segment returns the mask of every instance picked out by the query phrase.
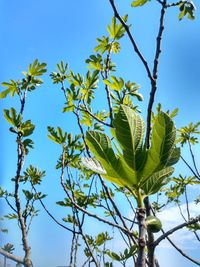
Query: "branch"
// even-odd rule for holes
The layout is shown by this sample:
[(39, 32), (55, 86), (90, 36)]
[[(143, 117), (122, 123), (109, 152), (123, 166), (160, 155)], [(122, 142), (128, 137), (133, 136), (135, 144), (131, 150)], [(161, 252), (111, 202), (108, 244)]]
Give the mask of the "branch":
[(183, 161), (193, 174), (195, 177), (196, 178), (199, 180), (200, 180), (200, 176), (199, 178), (198, 176), (189, 164), (181, 155), (180, 157)]
[(179, 5), (184, 3), (188, 3), (188, 4), (192, 2), (188, 1), (178, 1), (180, 2), (176, 2), (169, 4), (166, 5), (167, 8), (172, 7), (179, 6)]
[(83, 111), (87, 113), (94, 119), (100, 123), (106, 126), (111, 127), (112, 127), (112, 125), (101, 120), (97, 117), (91, 112), (88, 110), (84, 102), (84, 109), (77, 107), (75, 108), (81, 111)]
[(175, 244), (174, 243), (169, 237), (166, 237), (166, 238), (170, 243), (181, 255), (197, 265), (200, 266), (200, 262), (194, 259), (189, 256), (184, 252)]
[[(79, 234), (79, 232), (73, 230), (60, 223), (49, 211), (46, 207), (44, 203), (40, 197), (38, 195), (38, 200), (39, 200), (42, 206), (46, 212), (51, 218), (54, 222), (66, 230), (67, 230), (74, 234), (75, 232), (75, 234)], [(33, 184), (32, 183), (33, 190), (34, 188), (35, 194), (39, 195), (38, 194), (37, 191)]]
[[(110, 116), (111, 123), (110, 123), (112, 126), (113, 116), (113, 109), (111, 99), (110, 92), (108, 86), (109, 85), (105, 85), (105, 90), (107, 95), (107, 99), (109, 108)], [(110, 57), (111, 53), (112, 43), (109, 50), (109, 51), (107, 55), (106, 61), (105, 76), (102, 78), (106, 79), (108, 78), (109, 70), (109, 64), (111, 60)]]
[(179, 230), (192, 224), (196, 223), (200, 221), (200, 216), (199, 216), (195, 218), (190, 220), (187, 222), (181, 224), (173, 228), (166, 232), (162, 235), (155, 241), (154, 242), (152, 245), (155, 247), (163, 240), (168, 237), (168, 236), (172, 234), (178, 230)]
[(74, 207), (84, 213), (91, 217), (96, 219), (109, 225), (113, 227), (115, 227), (121, 230), (125, 233), (127, 233), (131, 236), (133, 236), (132, 232), (122, 226), (119, 225), (111, 222), (101, 217), (99, 217), (99, 216), (88, 211), (82, 207), (77, 204), (72, 198), (69, 193), (65, 185), (64, 180), (64, 172), (62, 172), (61, 175), (61, 184), (63, 188), (63, 189), (67, 195), (71, 202)]
[(16, 213), (17, 213), (17, 211), (12, 205), (9, 201), (8, 198), (7, 194), (4, 198), (5, 198), (6, 202), (11, 209)]
[(200, 174), (197, 167), (195, 158), (192, 148), (191, 143), (192, 142), (188, 141), (189, 148), (191, 155), (194, 167), (196, 172), (198, 176), (199, 178), (200, 176)]
[(14, 255), (7, 252), (1, 248), (0, 249), (0, 254), (7, 258), (8, 258), (18, 263), (23, 264), (24, 264), (24, 260), (22, 258), (15, 256)]
[(146, 70), (148, 76), (151, 82), (153, 82), (153, 78), (151, 73), (150, 68), (146, 60), (140, 51), (137, 44), (132, 35), (129, 29), (129, 26), (125, 23), (117, 10), (116, 6), (115, 5), (114, 0), (109, 0), (109, 1), (114, 12), (114, 16), (118, 19), (123, 26), (129, 38), (134, 49), (134, 50), (142, 62)]
[(149, 102), (147, 112), (147, 124), (146, 139), (146, 143), (148, 149), (150, 145), (150, 141), (151, 123), (151, 117), (152, 111), (155, 95), (157, 88), (158, 69), (159, 60), (161, 52), (162, 34), (163, 36), (164, 26), (164, 21), (166, 9), (166, 0), (164, 0), (162, 4), (162, 7), (160, 17), (160, 21), (158, 33), (157, 37), (155, 57), (154, 60), (153, 74), (153, 78), (151, 80), (151, 84), (152, 88), (150, 94)]

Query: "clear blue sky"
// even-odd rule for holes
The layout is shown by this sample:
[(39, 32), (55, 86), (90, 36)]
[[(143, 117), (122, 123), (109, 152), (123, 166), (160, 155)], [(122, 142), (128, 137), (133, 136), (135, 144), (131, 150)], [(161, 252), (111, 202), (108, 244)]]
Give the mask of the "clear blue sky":
[[(21, 78), (21, 70), (26, 70), (27, 65), (36, 58), (48, 64), (48, 72), (44, 78), (45, 84), (27, 98), (26, 117), (31, 119), (37, 126), (33, 138), (35, 142), (35, 149), (27, 159), (26, 165), (31, 163), (46, 171), (47, 175), (42, 186), (42, 190), (48, 193), (47, 206), (52, 207), (52, 211), (59, 219), (64, 216), (63, 210), (54, 205), (55, 201), (62, 199), (64, 195), (59, 186), (59, 173), (54, 170), (55, 163), (60, 151), (53, 143), (46, 138), (46, 129), (47, 125), (60, 126), (67, 131), (73, 131), (75, 126), (71, 117), (61, 113), (64, 101), (58, 87), (52, 85), (49, 75), (55, 68), (56, 63), (62, 60), (66, 61), (74, 71), (84, 74), (86, 70), (84, 60), (91, 54), (96, 43), (95, 38), (106, 34), (106, 26), (111, 21), (112, 11), (107, 0), (95, 0), (73, 1), (60, 0), (56, 1), (50, 0), (19, 1), (0, 0), (0, 15), (1, 33), (0, 52), (1, 56), (0, 73), (0, 82)], [(161, 57), (158, 84), (159, 88), (155, 103), (163, 103), (163, 109), (173, 109), (179, 106), (180, 112), (176, 119), (176, 123), (179, 128), (191, 121), (199, 121), (200, 77), (200, 55), (199, 51), (200, 43), (200, 23), (199, 2), (196, 0), (197, 12), (197, 17), (195, 21), (184, 20), (179, 22), (177, 18), (178, 12), (176, 8), (172, 8), (167, 15), (163, 44), (163, 53)], [(57, 227), (43, 212), (33, 223), (33, 229), (30, 236), (33, 252), (32, 252), (36, 267), (52, 267), (65, 264), (65, 254), (68, 248), (70, 235)], [(131, 1), (117, 1), (121, 14), (129, 13), (129, 20), (132, 25), (132, 31), (145, 57), (152, 62), (155, 48), (155, 38), (159, 16), (157, 5), (154, 0), (145, 7), (133, 10), (129, 7)], [(141, 107), (145, 115), (150, 86), (142, 65), (135, 54), (127, 38), (122, 41), (122, 51), (120, 55), (113, 58), (118, 66), (118, 75), (136, 82), (141, 85), (141, 91), (145, 99)], [(14, 176), (16, 163), (14, 136), (8, 133), (8, 127), (1, 112), (0, 117), (2, 133), (0, 142), (1, 152), (1, 184), (12, 189), (9, 179)], [(180, 267), (193, 266), (185, 260), (181, 260), (173, 251), (160, 249), (159, 253), (163, 267), (173, 266)], [(10, 232), (5, 240), (12, 242), (19, 237), (15, 228), (8, 224)], [(16, 99), (1, 100), (1, 109), (18, 105)], [(165, 263), (164, 256), (165, 252), (172, 261)], [(194, 255), (198, 250), (192, 249)], [(16, 248), (17, 253), (21, 248)]]

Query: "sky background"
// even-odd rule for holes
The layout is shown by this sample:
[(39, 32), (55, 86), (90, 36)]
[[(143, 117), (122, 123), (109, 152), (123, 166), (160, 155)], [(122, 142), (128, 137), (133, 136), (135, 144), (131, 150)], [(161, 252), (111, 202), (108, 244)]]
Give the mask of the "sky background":
[[(113, 14), (108, 0), (62, 1), (42, 0), (26, 1), (0, 0), (0, 21), (1, 29), (0, 56), (1, 60), (0, 69), (0, 82), (21, 78), (21, 71), (26, 70), (28, 65), (36, 58), (47, 63), (48, 72), (44, 77), (44, 85), (28, 96), (25, 114), (26, 119), (31, 118), (37, 127), (33, 136), (35, 147), (26, 161), (27, 167), (30, 163), (46, 171), (46, 177), (41, 189), (50, 196), (46, 200), (47, 205), (58, 218), (63, 218), (63, 210), (55, 205), (55, 201), (63, 199), (64, 195), (59, 186), (59, 174), (54, 168), (60, 149), (47, 138), (46, 126), (62, 126), (63, 130), (77, 132), (72, 116), (61, 113), (64, 101), (58, 86), (52, 85), (49, 75), (55, 69), (55, 65), (61, 60), (68, 62), (70, 67), (75, 72), (86, 73), (85, 59), (93, 53), (93, 49), (96, 45), (96, 38), (106, 34), (106, 26), (111, 20)], [(179, 23), (177, 8), (171, 8), (166, 17), (166, 24), (164, 36), (158, 83), (158, 90), (155, 105), (161, 101), (164, 110), (179, 107), (179, 114), (175, 119), (177, 127), (185, 126), (191, 121), (195, 122), (199, 120), (200, 78), (200, 24), (199, 1), (195, 1), (197, 12), (195, 21), (184, 20)], [(65, 264), (67, 251), (69, 247), (70, 234), (57, 227), (43, 211), (40, 216), (34, 220), (30, 237), (33, 259), (36, 267), (54, 267)], [(130, 1), (117, 1), (121, 15), (129, 13), (129, 21), (132, 26), (132, 31), (142, 52), (151, 65), (155, 48), (155, 37), (158, 31), (159, 11), (155, 0), (144, 7), (135, 9), (130, 8)], [(134, 52), (126, 36), (121, 43), (122, 50), (119, 56), (113, 56), (118, 68), (117, 75), (141, 85), (140, 91), (144, 97), (144, 102), (140, 106), (145, 117), (150, 87), (144, 68)], [(0, 179), (3, 186), (12, 190), (10, 180), (15, 174), (16, 158), (14, 136), (8, 132), (9, 126), (4, 120), (1, 112), (0, 117), (2, 134), (0, 142), (1, 154), (0, 166), (1, 174)], [(158, 255), (162, 267), (174, 266), (179, 267), (195, 266), (180, 256), (164, 242), (158, 251)], [(192, 236), (183, 231), (174, 237), (182, 246), (186, 247), (192, 256), (197, 257), (198, 250)], [(159, 216), (165, 221), (166, 228), (175, 225), (181, 221), (175, 208), (171, 208)], [(17, 242), (19, 236), (15, 226), (8, 221), (9, 234), (3, 238), (8, 242)], [(1, 108), (19, 107), (18, 100), (9, 98), (0, 102)], [(188, 174), (187, 169), (181, 165), (177, 165), (178, 171)], [(90, 224), (91, 231), (98, 226), (94, 220)], [(98, 95), (99, 106), (103, 99), (101, 91)], [(198, 214), (198, 210), (191, 204), (194, 214)], [(16, 254), (21, 252), (21, 248), (16, 246)], [(120, 243), (117, 243), (115, 249), (120, 249)], [(7, 207), (1, 202), (4, 211)], [(198, 194), (198, 189), (192, 192)], [(119, 206), (123, 207), (119, 199)]]

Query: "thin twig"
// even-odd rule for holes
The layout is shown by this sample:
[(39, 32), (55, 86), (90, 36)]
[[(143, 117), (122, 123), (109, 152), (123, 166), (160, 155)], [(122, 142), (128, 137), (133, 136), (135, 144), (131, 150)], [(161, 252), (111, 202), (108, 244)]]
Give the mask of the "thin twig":
[(166, 5), (167, 8), (172, 7), (179, 6), (181, 4), (185, 4), (183, 3), (188, 4), (186, 3), (191, 4), (191, 2), (189, 1), (182, 1), (184, 0), (172, 3)]
[(192, 159), (193, 164), (196, 172), (198, 176), (199, 178), (200, 176), (200, 174), (197, 167), (195, 158), (192, 148), (191, 143), (192, 142), (188, 141), (189, 148)]
[(61, 184), (65, 192), (70, 200), (72, 204), (76, 208), (82, 212), (87, 214), (88, 216), (96, 219), (109, 225), (113, 227), (115, 227), (121, 230), (126, 233), (127, 233), (131, 236), (133, 235), (132, 232), (122, 226), (118, 225), (107, 220), (103, 218), (98, 216), (98, 215), (92, 213), (80, 206), (73, 200), (68, 191), (65, 184), (63, 179), (61, 179)]
[(153, 72), (153, 79), (151, 79), (151, 90), (150, 95), (147, 112), (147, 122), (146, 139), (146, 145), (148, 149), (150, 145), (151, 121), (151, 118), (153, 105), (154, 103), (155, 95), (157, 88), (158, 68), (159, 60), (161, 52), (162, 36), (163, 36), (164, 26), (164, 21), (166, 9), (166, 0), (163, 0), (161, 12), (160, 16), (160, 20), (158, 33), (156, 41), (156, 49), (154, 61)]
[[(111, 99), (110, 91), (107, 84), (105, 86), (105, 90), (107, 95), (107, 99), (109, 108), (110, 116), (110, 122), (111, 120), (110, 124), (112, 125), (113, 119), (113, 111)], [(111, 45), (107, 55), (106, 62), (105, 74), (104, 79), (107, 79), (108, 78), (109, 70), (109, 66), (111, 59), (111, 54), (112, 42)]]
[(75, 108), (77, 109), (84, 112), (88, 113), (91, 117), (100, 123), (105, 126), (112, 127), (112, 125), (101, 120), (97, 117), (91, 112), (87, 109), (86, 105), (84, 105), (84, 109), (77, 107)]
[(180, 157), (183, 161), (193, 174), (195, 177), (196, 178), (199, 180), (200, 180), (200, 176), (199, 178), (198, 176), (189, 164), (183, 157), (184, 156), (180, 156)]
[(7, 258), (11, 259), (12, 260), (17, 263), (22, 264), (24, 264), (24, 260), (23, 259), (12, 254), (7, 252), (1, 248), (0, 249), (0, 254)]
[(182, 256), (186, 258), (190, 261), (194, 263), (199, 266), (200, 266), (200, 262), (192, 258), (180, 249), (169, 237), (166, 237), (166, 238), (170, 243)]
[(134, 49), (134, 50), (139, 57), (143, 64), (146, 70), (148, 76), (151, 82), (153, 81), (153, 79), (150, 68), (146, 60), (139, 49), (139, 48), (133, 36), (130, 31), (129, 27), (124, 21), (117, 10), (114, 0), (109, 0), (109, 1), (114, 12), (114, 16), (118, 19), (123, 26), (129, 38)]
[(17, 213), (17, 211), (12, 205), (9, 201), (8, 198), (7, 194), (4, 198), (5, 198), (6, 202), (11, 209), (16, 213)]
[(152, 245), (155, 247), (156, 246), (163, 240), (170, 235), (179, 230), (183, 228), (196, 223), (200, 221), (200, 216), (199, 216), (195, 218), (190, 220), (187, 222), (185, 222), (173, 228), (166, 232), (158, 238), (154, 242)]
[[(71, 229), (60, 223), (49, 211), (46, 207), (46, 206), (40, 197), (38, 195), (38, 199), (40, 203), (46, 212), (55, 223), (66, 230), (67, 230), (72, 233), (74, 233), (74, 232), (74, 230)], [(32, 186), (35, 192), (36, 195), (37, 193), (37, 191), (33, 184), (32, 185)], [(76, 230), (75, 233), (78, 234), (79, 234), (78, 230), (77, 232)]]

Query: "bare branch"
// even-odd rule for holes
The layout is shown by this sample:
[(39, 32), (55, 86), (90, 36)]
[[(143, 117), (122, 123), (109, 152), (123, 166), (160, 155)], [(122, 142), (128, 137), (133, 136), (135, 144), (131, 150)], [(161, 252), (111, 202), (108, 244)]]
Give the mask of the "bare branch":
[(196, 172), (195, 174), (195, 172), (191, 166), (189, 164), (183, 157), (184, 156), (180, 156), (180, 157), (183, 161), (193, 174), (195, 177), (196, 178), (199, 180), (200, 180), (200, 176), (199, 178)]
[(152, 245), (155, 247), (163, 240), (168, 237), (168, 236), (181, 229), (188, 226), (196, 223), (200, 221), (200, 216), (199, 216), (195, 218), (190, 220), (187, 222), (181, 224), (173, 228), (166, 232), (162, 235), (155, 241), (154, 242)]
[(150, 145), (150, 141), (151, 123), (151, 117), (152, 111), (155, 95), (157, 88), (158, 69), (159, 60), (161, 52), (162, 37), (164, 29), (164, 21), (166, 9), (166, 0), (164, 0), (162, 4), (162, 8), (161, 10), (159, 27), (156, 44), (156, 49), (154, 61), (153, 73), (153, 77), (151, 80), (151, 90), (150, 95), (147, 112), (147, 122), (146, 139), (146, 143), (148, 149)]
[(196, 172), (198, 176), (199, 178), (200, 176), (200, 174), (197, 167), (195, 158), (192, 148), (191, 143), (192, 142), (188, 141), (189, 148), (192, 159), (193, 164)]
[(180, 249), (169, 237), (166, 237), (166, 238), (170, 243), (182, 256), (186, 258), (190, 261), (194, 263), (199, 266), (200, 266), (200, 262), (192, 258)]
[(172, 3), (166, 5), (167, 8), (172, 7), (179, 6), (180, 4), (187, 3), (185, 4), (190, 3), (192, 2), (188, 1), (182, 1), (184, 0)]
[(24, 264), (24, 260), (23, 259), (12, 254), (7, 252), (1, 248), (0, 249), (0, 254), (7, 258), (8, 258), (16, 262), (17, 263)]
[(134, 50), (142, 62), (146, 70), (148, 76), (151, 82), (153, 82), (153, 78), (151, 72), (151, 71), (148, 64), (146, 60), (140, 51), (137, 44), (130, 31), (129, 27), (123, 20), (116, 8), (114, 0), (109, 0), (109, 1), (114, 12), (114, 16), (118, 19), (123, 26), (129, 38), (134, 49)]
[[(44, 203), (40, 197), (38, 197), (38, 199), (42, 206), (46, 212), (55, 223), (58, 224), (58, 225), (66, 230), (70, 231), (72, 233), (79, 234), (79, 232), (73, 230), (60, 223), (49, 211), (46, 207)], [(33, 188), (36, 194), (37, 194), (37, 192), (36, 188), (32, 185)]]

